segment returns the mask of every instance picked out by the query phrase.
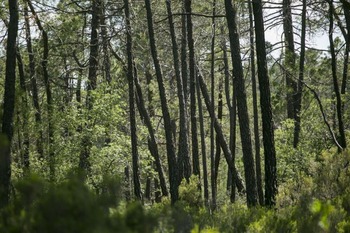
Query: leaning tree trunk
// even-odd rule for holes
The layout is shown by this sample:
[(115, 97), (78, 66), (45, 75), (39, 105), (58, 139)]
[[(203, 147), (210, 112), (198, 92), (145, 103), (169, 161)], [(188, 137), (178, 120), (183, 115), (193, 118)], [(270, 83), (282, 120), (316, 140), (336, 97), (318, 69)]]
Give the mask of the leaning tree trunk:
[(203, 182), (205, 206), (209, 204), (209, 202), (208, 179), (207, 157), (206, 150), (205, 134), (204, 125), (203, 109), (201, 96), (200, 93), (200, 87), (198, 81), (196, 84), (197, 95), (198, 107), (199, 122), (200, 126), (201, 147), (202, 158), (203, 178)]
[(266, 52), (265, 45), (264, 24), (263, 19), (262, 4), (261, 0), (253, 0), (253, 9), (255, 25), (256, 46), (257, 52), (257, 57), (258, 73), (260, 92), (260, 101), (262, 118), (263, 134), (264, 153), (265, 161), (265, 205), (270, 206), (275, 205), (275, 200), (277, 192), (277, 178), (276, 155), (274, 141), (274, 134), (272, 112), (270, 96), (270, 87), (268, 73), (267, 69)]
[[(220, 163), (221, 151), (219, 140), (216, 134), (216, 143), (215, 162), (215, 174), (214, 178), (215, 178), (216, 191), (217, 193), (218, 179), (219, 167)], [(222, 78), (220, 78), (219, 83), (218, 103), (218, 110), (217, 117), (221, 125), (222, 122), (223, 112), (223, 103), (222, 98), (223, 98), (222, 94), (223, 90)]]
[(13, 134), (13, 118), (15, 105), (16, 61), (16, 43), (18, 27), (18, 8), (16, 0), (9, 0), (8, 5), (9, 3), (10, 18), (8, 26), (7, 42), (6, 51), (6, 66), (5, 83), (3, 103), (2, 128), (1, 134), (2, 140), (0, 147), (0, 210), (7, 206), (9, 201), (10, 193), (11, 167), (11, 145)]
[(173, 139), (172, 132), (171, 120), (167, 102), (162, 72), (161, 69), (156, 46), (155, 41), (153, 23), (153, 19), (151, 7), (150, 0), (145, 0), (145, 3), (147, 14), (148, 29), (151, 52), (154, 64), (160, 97), (164, 123), (164, 127), (166, 139), (167, 156), (168, 160), (169, 172), (170, 187), (171, 201), (173, 205), (178, 199), (178, 188), (179, 182), (178, 177), (177, 164)]
[(219, 142), (227, 163), (229, 167), (233, 172), (235, 177), (236, 177), (236, 185), (239, 191), (245, 190), (244, 189), (244, 185), (240, 175), (236, 169), (234, 165), (231, 152), (229, 147), (226, 141), (220, 124), (216, 116), (215, 117), (215, 112), (213, 108), (212, 107), (207, 88), (202, 76), (199, 73), (198, 78), (198, 79), (202, 95), (203, 95), (206, 106), (211, 118), (213, 119), (215, 132), (218, 136), (218, 138)]
[(149, 136), (149, 140), (148, 142), (151, 155), (154, 157), (155, 162), (156, 170), (158, 173), (161, 188), (163, 197), (168, 195), (168, 190), (167, 192), (165, 177), (163, 171), (159, 154), (158, 147), (155, 136), (154, 130), (152, 125), (150, 116), (147, 111), (145, 105), (145, 103), (140, 85), (137, 77), (135, 75), (135, 82), (137, 94), (137, 96), (140, 114), (141, 115), (146, 126), (148, 130)]
[(135, 96), (134, 85), (133, 62), (132, 46), (131, 27), (130, 21), (129, 4), (129, 0), (124, 0), (124, 7), (126, 19), (126, 41), (127, 63), (127, 74), (129, 94), (129, 106), (130, 126), (131, 138), (132, 156), (133, 178), (134, 190), (134, 194), (137, 199), (142, 199), (142, 195), (140, 179), (139, 174), (139, 159), (137, 143), (136, 125), (135, 108), (135, 102), (134, 98)]
[(229, 31), (230, 44), (231, 48), (231, 54), (233, 70), (233, 76), (235, 77), (236, 81), (237, 106), (240, 129), (241, 138), (243, 153), (243, 158), (245, 174), (246, 185), (247, 191), (247, 203), (249, 206), (253, 206), (257, 204), (257, 193), (256, 178), (254, 166), (254, 161), (252, 149), (251, 134), (250, 136), (249, 118), (247, 104), (246, 94), (243, 76), (243, 69), (241, 61), (240, 46), (238, 30), (236, 22), (236, 9), (232, 5), (231, 0), (225, 0), (226, 17)]

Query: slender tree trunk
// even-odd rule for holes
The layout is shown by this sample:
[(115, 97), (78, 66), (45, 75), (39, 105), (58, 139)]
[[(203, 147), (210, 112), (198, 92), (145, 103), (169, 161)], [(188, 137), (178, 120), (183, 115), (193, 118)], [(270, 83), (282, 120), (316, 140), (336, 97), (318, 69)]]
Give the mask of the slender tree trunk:
[[(216, 189), (217, 191), (218, 179), (219, 167), (220, 163), (221, 151), (219, 140), (216, 134), (216, 144), (215, 163), (215, 179)], [(222, 97), (223, 88), (222, 79), (220, 79), (219, 81), (219, 85), (218, 102), (218, 110), (217, 117), (219, 121), (220, 125), (222, 123), (223, 111), (223, 100), (222, 102), (223, 95)]]
[(197, 94), (198, 107), (199, 121), (200, 127), (201, 147), (202, 159), (203, 177), (204, 195), (205, 205), (209, 204), (208, 202), (209, 198), (208, 183), (208, 175), (207, 160), (206, 147), (205, 136), (204, 123), (203, 110), (202, 101), (200, 93), (200, 87), (198, 81), (196, 84)]
[(185, 3), (183, 0), (183, 4), (182, 11), (184, 13), (181, 17), (181, 75), (182, 79), (184, 96), (185, 104), (187, 107), (188, 93), (188, 72), (187, 53), (187, 22), (185, 12), (186, 12), (185, 7)]
[(192, 11), (192, 0), (185, 0), (185, 8), (187, 16), (187, 36), (189, 52), (189, 60), (190, 82), (190, 110), (191, 120), (192, 152), (193, 174), (199, 176), (200, 174), (199, 164), (198, 141), (197, 129), (196, 106), (196, 99), (195, 92), (196, 86), (195, 64), (194, 43), (193, 36)]
[(287, 91), (287, 117), (291, 119), (295, 119), (294, 100), (295, 100), (294, 96), (296, 95), (297, 91), (297, 87), (296, 82), (292, 79), (293, 73), (295, 69), (295, 63), (296, 57), (294, 45), (294, 39), (293, 24), (291, 8), (291, 0), (283, 0), (283, 23), (284, 33), (285, 55), (285, 65), (286, 69), (285, 70), (286, 85)]
[(133, 61), (132, 45), (131, 26), (130, 21), (129, 4), (129, 0), (124, 0), (124, 6), (126, 21), (126, 35), (127, 65), (127, 73), (129, 93), (129, 110), (130, 124), (131, 140), (132, 154), (133, 174), (134, 194), (137, 199), (142, 199), (142, 195), (140, 179), (139, 174), (139, 159), (137, 143), (137, 139), (135, 109), (135, 103), (134, 99), (135, 95), (134, 86)]
[[(235, 80), (232, 80), (232, 97), (231, 99), (230, 90), (230, 79), (229, 66), (227, 52), (226, 41), (223, 41), (222, 47), (223, 53), (224, 68), (225, 76), (225, 92), (226, 102), (229, 110), (230, 120), (230, 133), (229, 144), (232, 155), (232, 159), (235, 166), (236, 136), (236, 118), (237, 120), (236, 111), (237, 108), (236, 103), (236, 95), (235, 86), (236, 88)], [(235, 179), (234, 174), (231, 169), (228, 168), (227, 177), (227, 191), (230, 192), (230, 200), (232, 203), (235, 202), (235, 191), (236, 193), (235, 184)]]
[(36, 142), (37, 151), (40, 159), (41, 158), (43, 159), (44, 156), (43, 153), (43, 133), (41, 127), (41, 121), (42, 121), (40, 105), (39, 106), (39, 101), (36, 75), (35, 66), (35, 60), (34, 53), (32, 47), (31, 33), (30, 28), (28, 10), (28, 5), (26, 1), (25, 3), (24, 12), (26, 39), (27, 48), (29, 63), (29, 77), (31, 84), (31, 88), (34, 108), (35, 110), (35, 116), (36, 128), (38, 128), (39, 137), (38, 138)]
[[(215, 159), (215, 144), (214, 123), (212, 119), (211, 118), (210, 125), (210, 153), (211, 175), (211, 183), (212, 205), (212, 209), (214, 210), (216, 209), (217, 183), (216, 185), (217, 178), (216, 180)], [(214, 69), (215, 63), (214, 65), (215, 59), (215, 31), (216, 27), (215, 18), (214, 16), (212, 19), (212, 27), (211, 48), (211, 65), (210, 69), (211, 87), (211, 104), (212, 104), (211, 108), (215, 110), (215, 103), (214, 99), (215, 93), (215, 74)], [(216, 0), (213, 0), (212, 9), (213, 17), (216, 13)]]
[(275, 200), (277, 192), (277, 178), (276, 155), (274, 141), (274, 134), (272, 112), (270, 96), (270, 87), (268, 73), (267, 69), (266, 52), (265, 45), (264, 24), (263, 19), (262, 4), (261, 0), (253, 0), (253, 9), (255, 25), (256, 46), (257, 50), (257, 57), (258, 73), (260, 92), (260, 101), (262, 118), (263, 134), (264, 153), (265, 161), (265, 205), (270, 206), (275, 205)]
[(336, 98), (336, 108), (338, 124), (338, 128), (340, 139), (340, 144), (343, 149), (347, 148), (346, 147), (346, 138), (344, 128), (342, 112), (342, 107), (341, 94), (339, 90), (339, 87), (337, 77), (337, 70), (336, 57), (334, 45), (333, 40), (333, 10), (334, 12), (333, 4), (333, 0), (328, 0), (329, 6), (329, 17), (330, 21), (329, 30), (329, 38), (331, 54), (332, 72), (334, 90)]
[(236, 87), (237, 101), (238, 117), (239, 121), (241, 138), (243, 153), (243, 158), (245, 174), (246, 185), (247, 191), (247, 203), (249, 206), (253, 206), (257, 204), (257, 191), (256, 178), (254, 166), (254, 161), (252, 149), (252, 145), (250, 132), (248, 111), (247, 106), (246, 94), (243, 76), (243, 70), (241, 60), (240, 48), (239, 35), (237, 26), (236, 21), (236, 9), (232, 5), (231, 0), (225, 0), (226, 17), (228, 25), (231, 49), (231, 54), (233, 69), (233, 76), (235, 77), (237, 86)]
[(2, 143), (0, 146), (0, 210), (7, 206), (9, 202), (10, 192), (11, 170), (11, 145), (13, 134), (13, 118), (15, 105), (16, 61), (16, 45), (18, 26), (18, 8), (16, 0), (8, 0), (10, 14), (10, 18), (8, 28), (7, 40), (6, 53), (6, 64), (5, 85), (3, 103), (2, 129), (1, 134), (2, 139)]
[(146, 9), (147, 13), (147, 17), (149, 37), (150, 47), (156, 73), (160, 97), (163, 116), (164, 122), (164, 127), (166, 138), (166, 144), (168, 161), (170, 186), (171, 202), (174, 204), (178, 199), (178, 187), (179, 183), (177, 167), (177, 162), (176, 158), (175, 151), (172, 134), (171, 120), (168, 107), (164, 85), (162, 72), (161, 69), (156, 46), (155, 42), (153, 24), (153, 19), (151, 7), (150, 0), (145, 0)]
[(28, 110), (28, 105), (27, 90), (26, 90), (24, 66), (23, 62), (22, 57), (18, 48), (17, 46), (16, 50), (16, 54), (18, 71), (20, 84), (21, 96), (21, 105), (22, 107), (17, 111), (21, 112), (23, 123), (22, 123), (23, 141), (23, 147), (20, 153), (21, 153), (22, 162), (23, 168), (25, 174), (28, 173), (30, 165), (29, 156), (29, 147), (30, 145), (28, 131), (28, 117), (29, 119)]
[(111, 75), (110, 70), (111, 68), (109, 50), (109, 41), (107, 28), (106, 19), (106, 0), (102, 0), (101, 13), (101, 21), (100, 25), (101, 31), (102, 44), (103, 56), (103, 66), (105, 78), (109, 84), (111, 81)]
[[(97, 85), (97, 72), (98, 68), (99, 46), (99, 41), (98, 30), (100, 26), (100, 14), (101, 0), (91, 0), (92, 4), (92, 8), (91, 31), (90, 44), (89, 65), (88, 74), (87, 89), (86, 106), (89, 112), (93, 107), (93, 100), (91, 94), (92, 91), (96, 89)], [(91, 166), (89, 161), (90, 153), (90, 149), (92, 145), (91, 138), (85, 133), (82, 140), (82, 148), (80, 153), (79, 162), (79, 168), (87, 172), (89, 172)], [(87, 125), (84, 127), (88, 128), (91, 126)]]
[(131, 200), (130, 183), (130, 172), (129, 165), (127, 164), (124, 169), (124, 177), (125, 175), (124, 182), (124, 188), (125, 186), (124, 193), (126, 201), (130, 201)]
[[(257, 187), (259, 202), (260, 206), (264, 204), (264, 198), (262, 185), (261, 164), (260, 148), (259, 125), (258, 105), (257, 92), (256, 77), (255, 56), (254, 33), (254, 25), (252, 11), (251, 1), (249, 1), (248, 4), (249, 11), (250, 31), (250, 63), (251, 71), (252, 85), (253, 107), (254, 130), (255, 152), (255, 165), (257, 180)], [(287, 78), (290, 79), (290, 77)]]
[[(348, 76), (348, 65), (349, 59), (350, 41), (350, 8), (348, 7), (346, 7), (346, 3), (343, 2), (346, 0), (342, 0), (343, 9), (346, 21), (346, 26), (347, 30), (346, 39), (345, 37), (346, 45), (344, 59), (343, 77), (341, 87), (341, 94), (344, 95), (345, 95), (346, 91), (346, 87)], [(344, 109), (344, 106), (343, 107)]]
[(179, 103), (180, 121), (180, 128), (178, 148), (178, 161), (179, 177), (181, 180), (184, 176), (188, 182), (191, 175), (191, 167), (189, 155), (188, 137), (187, 122), (187, 116), (183, 86), (180, 70), (179, 54), (174, 25), (171, 7), (171, 0), (166, 0), (167, 11), (171, 37), (172, 43), (174, 66), (175, 73), (177, 84), (177, 91)]
[(302, 20), (301, 41), (300, 50), (299, 69), (298, 86), (298, 90), (294, 100), (295, 106), (295, 112), (294, 133), (294, 138), (293, 145), (296, 149), (299, 143), (301, 124), (301, 118), (300, 114), (301, 114), (302, 99), (303, 83), (304, 77), (305, 55), (305, 51), (306, 29), (306, 0), (303, 0), (302, 15)]

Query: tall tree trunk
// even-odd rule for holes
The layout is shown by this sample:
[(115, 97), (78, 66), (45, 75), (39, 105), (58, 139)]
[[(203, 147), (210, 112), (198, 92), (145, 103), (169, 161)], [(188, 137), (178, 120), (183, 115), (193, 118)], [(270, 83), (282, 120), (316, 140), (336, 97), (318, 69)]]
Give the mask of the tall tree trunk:
[(306, 30), (306, 0), (303, 0), (302, 15), (302, 20), (301, 41), (300, 50), (299, 69), (298, 86), (298, 90), (295, 96), (295, 101), (294, 99), (295, 107), (295, 112), (294, 133), (294, 139), (293, 144), (294, 148), (297, 148), (299, 142), (301, 125), (301, 118), (300, 113), (301, 115), (302, 98), (303, 84), (304, 76), (305, 56), (305, 52)]
[(340, 139), (339, 144), (340, 142), (340, 146), (344, 149), (346, 148), (346, 138), (344, 128), (342, 112), (342, 107), (341, 94), (339, 90), (339, 87), (337, 77), (337, 70), (336, 57), (334, 45), (333, 40), (333, 14), (334, 10), (333, 5), (333, 0), (328, 0), (329, 6), (329, 18), (330, 22), (329, 29), (329, 38), (331, 54), (331, 55), (332, 76), (333, 80), (334, 91), (336, 98), (336, 108), (338, 124), (338, 128)]
[(187, 53), (187, 23), (186, 16), (185, 3), (183, 0), (182, 5), (182, 12), (184, 13), (181, 17), (181, 74), (183, 86), (184, 96), (185, 101), (185, 105), (187, 106), (188, 94), (188, 72)]
[(187, 122), (187, 115), (183, 87), (180, 69), (179, 55), (173, 19), (171, 7), (171, 0), (166, 0), (167, 11), (171, 37), (172, 43), (173, 54), (175, 74), (177, 83), (177, 91), (179, 103), (180, 121), (180, 128), (178, 148), (178, 159), (179, 179), (185, 177), (188, 181), (191, 175), (191, 167), (189, 155), (188, 137)]
[(127, 63), (127, 74), (129, 94), (129, 108), (130, 126), (131, 138), (132, 156), (133, 178), (134, 190), (134, 194), (137, 199), (142, 199), (142, 195), (140, 179), (139, 174), (139, 159), (137, 143), (136, 123), (135, 110), (135, 102), (134, 98), (135, 96), (134, 85), (133, 62), (132, 44), (131, 29), (130, 19), (129, 6), (129, 0), (124, 0), (124, 6), (126, 21), (126, 41)]
[(231, 54), (233, 70), (233, 75), (236, 80), (237, 107), (238, 111), (238, 117), (239, 121), (241, 138), (243, 153), (243, 158), (245, 174), (246, 185), (247, 191), (247, 203), (249, 206), (253, 206), (257, 204), (257, 191), (256, 178), (254, 166), (254, 161), (252, 149), (252, 145), (250, 132), (248, 111), (247, 106), (246, 94), (243, 76), (243, 70), (241, 60), (240, 48), (239, 35), (237, 26), (236, 21), (236, 9), (232, 5), (231, 0), (225, 0), (226, 17), (229, 30), (229, 34), (231, 50)]
[(8, 3), (10, 14), (10, 18), (8, 28), (7, 40), (6, 53), (6, 64), (5, 85), (3, 103), (2, 129), (1, 134), (2, 138), (0, 148), (0, 210), (7, 206), (9, 201), (10, 193), (11, 167), (11, 145), (13, 134), (13, 119), (15, 104), (16, 63), (16, 43), (18, 27), (18, 8), (16, 0), (9, 0)]
[(30, 145), (28, 131), (28, 120), (29, 116), (28, 111), (28, 107), (27, 90), (26, 90), (24, 66), (22, 58), (20, 51), (17, 45), (16, 52), (17, 64), (19, 77), (21, 94), (21, 108), (18, 109), (18, 112), (22, 115), (23, 121), (22, 125), (23, 139), (23, 147), (21, 151), (20, 150), (24, 173), (27, 174), (29, 170), (30, 163), (29, 158), (29, 147)]
[(106, 0), (102, 0), (101, 13), (101, 19), (100, 23), (101, 33), (102, 42), (103, 58), (103, 66), (105, 78), (109, 84), (111, 81), (111, 75), (110, 71), (111, 67), (110, 61), (109, 48), (108, 50), (109, 41), (107, 28), (106, 17), (107, 19), (106, 12)]
[[(214, 123), (212, 119), (211, 118), (210, 125), (210, 155), (211, 177), (211, 181), (212, 207), (213, 211), (216, 207), (217, 186), (216, 182), (215, 157), (215, 144)], [(210, 68), (211, 90), (211, 102), (212, 106), (210, 107), (214, 109), (215, 112), (215, 100), (214, 102), (215, 94), (215, 73), (214, 69), (215, 63), (214, 65), (215, 59), (215, 32), (216, 26), (215, 21), (215, 17), (212, 18), (212, 26), (211, 47), (211, 63)], [(216, 0), (213, 0), (212, 8), (212, 12), (213, 16), (216, 14)]]
[(294, 96), (297, 92), (297, 87), (296, 82), (292, 79), (293, 75), (293, 71), (295, 70), (295, 63), (296, 57), (294, 45), (294, 39), (293, 24), (291, 6), (291, 0), (283, 0), (283, 25), (284, 33), (285, 55), (285, 65), (286, 69), (285, 70), (286, 85), (287, 91), (287, 117), (291, 119), (295, 119), (294, 100)]
[[(216, 144), (215, 163), (215, 179), (216, 189), (217, 191), (218, 179), (219, 167), (220, 163), (221, 151), (219, 140), (216, 134)], [(220, 77), (219, 84), (218, 103), (218, 110), (217, 117), (219, 121), (220, 125), (222, 123), (223, 111), (223, 100), (222, 102), (223, 95), (222, 97), (223, 87), (222, 80)]]
[[(96, 89), (97, 85), (97, 72), (98, 68), (99, 46), (99, 41), (98, 30), (100, 26), (100, 14), (101, 0), (91, 0), (92, 4), (92, 10), (91, 29), (90, 46), (89, 63), (88, 76), (87, 87), (86, 106), (88, 111), (91, 111), (93, 107), (93, 100), (91, 94), (92, 91)], [(89, 161), (90, 153), (90, 149), (92, 145), (91, 138), (85, 133), (82, 140), (82, 146), (79, 159), (79, 168), (87, 172), (90, 170), (90, 165)], [(84, 127), (88, 128), (91, 126), (87, 125)]]
[(177, 167), (177, 163), (174, 146), (172, 134), (171, 120), (168, 107), (164, 85), (162, 72), (161, 70), (160, 63), (158, 59), (158, 55), (154, 36), (153, 19), (151, 7), (150, 0), (145, 0), (145, 3), (147, 14), (148, 29), (150, 46), (155, 69), (160, 97), (163, 116), (164, 123), (164, 127), (166, 139), (166, 144), (168, 161), (170, 186), (171, 202), (174, 204), (178, 199), (178, 187), (179, 183)]
[(341, 86), (341, 94), (344, 95), (345, 95), (346, 90), (346, 86), (348, 77), (348, 65), (349, 59), (350, 41), (350, 8), (346, 6), (346, 2), (343, 2), (346, 0), (341, 0), (345, 17), (346, 23), (347, 32), (345, 40), (346, 41), (346, 45), (344, 59), (343, 78)]
[[(235, 166), (236, 144), (236, 121), (237, 117), (236, 114), (237, 110), (236, 101), (236, 93), (235, 86), (236, 88), (235, 80), (232, 80), (232, 99), (230, 93), (230, 81), (231, 75), (230, 77), (228, 58), (227, 53), (226, 40), (224, 40), (222, 45), (223, 55), (224, 66), (225, 80), (225, 92), (226, 102), (229, 110), (230, 120), (230, 132), (229, 145), (232, 155), (232, 159)], [(234, 174), (231, 169), (228, 168), (227, 177), (227, 191), (230, 192), (230, 200), (232, 203), (235, 202), (235, 195), (236, 191), (235, 187), (235, 179)]]
[(31, 33), (29, 19), (27, 2), (25, 2), (24, 11), (25, 26), (26, 38), (27, 49), (29, 62), (29, 77), (31, 84), (31, 88), (34, 108), (35, 110), (35, 116), (36, 128), (38, 128), (38, 132), (39, 136), (36, 142), (37, 151), (40, 159), (44, 157), (43, 152), (43, 135), (41, 121), (42, 121), (40, 105), (39, 104), (39, 100), (36, 75), (36, 70), (35, 72), (36, 67), (34, 53), (32, 47)]
[(250, 30), (250, 63), (251, 71), (252, 85), (253, 107), (254, 130), (255, 152), (255, 165), (257, 180), (257, 187), (259, 202), (260, 206), (264, 204), (264, 200), (262, 184), (261, 165), (260, 147), (259, 128), (258, 102), (257, 95), (256, 75), (255, 58), (254, 32), (254, 25), (252, 11), (251, 0), (248, 3), (249, 12)]
[(204, 195), (205, 205), (209, 204), (208, 202), (209, 198), (208, 183), (208, 175), (207, 160), (206, 147), (205, 136), (204, 123), (203, 110), (202, 101), (200, 93), (200, 87), (198, 81), (196, 84), (197, 95), (198, 107), (199, 122), (200, 126), (201, 147), (202, 161), (203, 175), (203, 179)]
[(196, 113), (196, 98), (195, 93), (196, 85), (195, 64), (194, 43), (193, 36), (192, 11), (192, 0), (185, 0), (185, 7), (187, 18), (187, 36), (189, 52), (189, 60), (190, 82), (190, 105), (191, 125), (192, 147), (192, 152), (193, 174), (196, 175), (200, 175), (199, 159), (198, 146), (197, 124)]
[(263, 19), (262, 4), (261, 0), (253, 0), (253, 8), (255, 27), (256, 44), (257, 54), (257, 59), (258, 73), (260, 92), (260, 101), (262, 118), (263, 134), (264, 153), (265, 161), (265, 205), (270, 206), (275, 205), (275, 200), (277, 192), (277, 178), (276, 155), (274, 141), (274, 134), (272, 112), (270, 96), (270, 87), (268, 73), (267, 69), (266, 52), (265, 45), (264, 24)]

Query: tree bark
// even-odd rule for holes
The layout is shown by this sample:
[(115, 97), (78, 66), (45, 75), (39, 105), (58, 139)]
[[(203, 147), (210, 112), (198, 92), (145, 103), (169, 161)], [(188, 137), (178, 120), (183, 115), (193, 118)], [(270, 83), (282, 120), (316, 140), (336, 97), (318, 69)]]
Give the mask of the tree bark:
[(109, 43), (108, 33), (107, 29), (106, 18), (106, 0), (102, 0), (101, 13), (101, 21), (100, 25), (101, 31), (102, 44), (103, 56), (103, 66), (105, 78), (108, 83), (111, 83), (112, 80), (110, 70), (111, 68), (109, 51), (108, 47)]
[(203, 178), (204, 195), (205, 205), (209, 204), (208, 202), (209, 198), (208, 181), (208, 174), (207, 161), (206, 146), (205, 137), (204, 122), (203, 111), (202, 100), (200, 94), (200, 87), (198, 81), (196, 84), (197, 95), (198, 107), (198, 112), (200, 128), (201, 148), (202, 158)]
[(28, 111), (27, 88), (26, 90), (24, 66), (22, 58), (20, 51), (17, 45), (16, 52), (17, 64), (20, 83), (21, 97), (21, 108), (18, 109), (19, 115), (21, 114), (23, 119), (22, 127), (23, 137), (23, 147), (20, 151), (22, 161), (23, 169), (25, 174), (28, 174), (30, 165), (29, 154), (29, 146), (30, 146), (28, 130), (28, 120), (29, 116)]
[(255, 165), (257, 180), (257, 187), (259, 203), (260, 205), (264, 205), (264, 198), (262, 185), (261, 164), (260, 148), (259, 125), (258, 105), (257, 92), (256, 77), (255, 56), (254, 33), (254, 26), (251, 1), (249, 1), (248, 4), (249, 11), (250, 31), (250, 61), (251, 73), (252, 85), (253, 107), (254, 130), (255, 152)]
[[(221, 150), (219, 140), (216, 134), (216, 143), (215, 162), (215, 177), (216, 191), (217, 193), (218, 178), (219, 168), (221, 156)], [(223, 111), (223, 100), (222, 102), (223, 95), (222, 97), (223, 87), (222, 80), (220, 77), (219, 84), (218, 103), (218, 110), (217, 117), (219, 121), (220, 125), (222, 123)]]
[(286, 66), (285, 73), (287, 93), (287, 117), (291, 119), (295, 119), (294, 98), (297, 92), (297, 87), (296, 82), (292, 79), (293, 74), (292, 74), (295, 69), (295, 63), (296, 57), (294, 45), (294, 39), (293, 24), (291, 6), (291, 0), (283, 0), (283, 11), (282, 9), (283, 17), (284, 40), (285, 48), (285, 68)]
[[(226, 41), (224, 40), (222, 45), (223, 55), (224, 66), (225, 80), (225, 92), (226, 102), (229, 110), (230, 120), (230, 132), (229, 145), (232, 155), (232, 159), (235, 166), (236, 144), (236, 122), (237, 117), (236, 94), (235, 86), (236, 88), (235, 80), (232, 80), (232, 99), (230, 93), (230, 80), (231, 78), (229, 70), (229, 65), (227, 53)], [(235, 193), (236, 193), (235, 184), (236, 177), (234, 177), (234, 174), (231, 169), (228, 168), (227, 177), (227, 191), (230, 192), (230, 199), (231, 203), (234, 203), (236, 198)]]
[[(216, 180), (215, 151), (215, 140), (214, 123), (212, 119), (211, 118), (210, 125), (210, 154), (211, 176), (211, 183), (212, 205), (212, 209), (214, 210), (216, 209), (217, 186)], [(211, 100), (212, 108), (215, 112), (215, 100), (214, 102), (215, 94), (215, 76), (214, 72), (215, 64), (214, 65), (215, 59), (215, 28), (216, 30), (215, 18), (213, 17), (212, 19), (212, 26), (211, 47), (211, 55), (210, 62), (211, 60), (210, 68), (211, 90)], [(213, 16), (217, 13), (216, 12), (216, 0), (213, 0), (212, 9)]]
[(18, 8), (16, 0), (9, 0), (8, 3), (10, 14), (10, 18), (8, 28), (7, 40), (6, 53), (6, 62), (5, 85), (3, 103), (2, 129), (1, 134), (2, 138), (0, 148), (0, 210), (7, 206), (9, 202), (10, 194), (11, 168), (11, 144), (13, 136), (13, 119), (15, 104), (15, 94), (16, 72), (16, 45), (18, 26)]
[(344, 60), (343, 77), (341, 87), (341, 94), (344, 95), (345, 95), (348, 76), (348, 65), (349, 59), (350, 41), (350, 11), (349, 7), (346, 7), (346, 3), (344, 1), (346, 0), (341, 0), (345, 17), (346, 23), (347, 32), (345, 40), (346, 42), (346, 46), (345, 51)]
[(194, 45), (193, 34), (192, 13), (192, 0), (185, 0), (185, 7), (187, 18), (187, 39), (189, 51), (189, 61), (190, 83), (190, 110), (191, 120), (192, 152), (192, 156), (193, 174), (199, 176), (200, 176), (199, 156), (198, 149), (197, 121), (196, 114), (196, 99), (195, 92), (196, 86), (195, 63)]
[(188, 137), (187, 122), (187, 116), (183, 86), (180, 70), (179, 54), (174, 25), (171, 7), (171, 0), (166, 0), (166, 4), (171, 37), (173, 54), (174, 63), (174, 67), (177, 84), (177, 91), (179, 103), (180, 121), (180, 128), (178, 148), (178, 159), (179, 179), (182, 179), (184, 176), (188, 182), (191, 175), (191, 167), (189, 155)]
[(139, 170), (139, 159), (137, 143), (136, 121), (135, 112), (135, 103), (134, 96), (135, 98), (134, 84), (133, 63), (132, 42), (131, 29), (129, 8), (129, 4), (128, 0), (124, 0), (124, 6), (126, 21), (126, 41), (127, 63), (127, 74), (129, 94), (129, 106), (130, 128), (131, 138), (132, 156), (133, 178), (134, 190), (134, 194), (136, 198), (140, 200), (142, 199), (142, 195), (140, 179)]
[(329, 6), (329, 18), (330, 22), (329, 29), (329, 37), (331, 56), (332, 75), (333, 81), (333, 85), (336, 98), (336, 108), (338, 124), (338, 129), (340, 140), (339, 142), (341, 147), (344, 149), (346, 148), (346, 138), (344, 128), (343, 118), (342, 111), (342, 107), (341, 94), (339, 90), (339, 87), (337, 77), (337, 70), (336, 57), (334, 45), (333, 40), (333, 10), (334, 12), (333, 4), (333, 0), (328, 0)]
[(262, 4), (261, 0), (253, 0), (253, 8), (255, 27), (256, 44), (257, 52), (257, 57), (258, 73), (260, 92), (260, 101), (262, 118), (263, 134), (264, 153), (265, 161), (265, 205), (270, 206), (275, 205), (275, 200), (277, 192), (277, 178), (276, 155), (274, 141), (274, 134), (272, 113), (270, 95), (270, 87), (268, 73), (267, 69), (266, 52), (265, 45), (264, 24), (263, 19)]
[(247, 191), (247, 202), (248, 206), (253, 206), (257, 204), (257, 193), (256, 178), (254, 166), (254, 161), (252, 149), (251, 134), (250, 136), (249, 118), (247, 104), (246, 94), (243, 76), (243, 70), (241, 60), (240, 48), (239, 35), (236, 22), (236, 9), (232, 5), (231, 0), (225, 0), (226, 17), (229, 30), (229, 34), (231, 50), (231, 54), (233, 70), (233, 76), (235, 77), (237, 86), (236, 86), (238, 117), (239, 121), (241, 138), (243, 153), (243, 158), (245, 174), (246, 185)]
[(295, 107), (295, 112), (294, 133), (294, 138), (293, 145), (296, 149), (299, 143), (301, 124), (301, 118), (300, 114), (301, 114), (302, 99), (303, 83), (304, 78), (305, 56), (305, 52), (306, 30), (306, 0), (303, 0), (302, 15), (302, 20), (301, 41), (300, 50), (299, 69), (298, 86), (298, 90), (295, 96), (295, 101), (294, 99)]
[(185, 11), (186, 13), (185, 7), (185, 3), (183, 0), (182, 5), (182, 12), (184, 13), (181, 17), (181, 74), (183, 86), (184, 96), (185, 104), (187, 107), (188, 97), (188, 72), (187, 53), (187, 23), (186, 16)]
[(154, 64), (160, 97), (164, 123), (164, 127), (166, 139), (167, 156), (168, 160), (169, 171), (170, 191), (172, 205), (178, 200), (178, 187), (179, 183), (177, 167), (177, 163), (174, 146), (172, 134), (171, 120), (168, 107), (164, 85), (162, 72), (161, 70), (160, 63), (158, 59), (158, 55), (154, 36), (153, 19), (151, 7), (150, 0), (145, 0), (145, 4), (147, 13), (147, 18), (149, 38), (151, 52)]
[[(98, 68), (99, 46), (99, 40), (98, 31), (100, 23), (100, 14), (101, 0), (92, 0), (92, 8), (91, 31), (90, 44), (89, 65), (88, 74), (87, 89), (86, 106), (88, 111), (92, 110), (93, 106), (93, 100), (91, 94), (92, 91), (96, 89), (97, 85), (97, 72)], [(90, 149), (92, 145), (91, 139), (88, 135), (84, 135), (82, 141), (82, 148), (80, 153), (79, 162), (79, 168), (87, 172), (89, 171), (91, 166), (89, 161), (90, 153)], [(91, 126), (87, 125), (84, 127), (88, 128)]]

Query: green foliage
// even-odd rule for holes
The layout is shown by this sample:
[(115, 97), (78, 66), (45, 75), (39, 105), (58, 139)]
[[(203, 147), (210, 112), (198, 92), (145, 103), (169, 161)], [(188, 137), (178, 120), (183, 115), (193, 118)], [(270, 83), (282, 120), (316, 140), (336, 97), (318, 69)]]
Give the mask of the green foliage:
[(48, 184), (37, 175), (29, 175), (15, 184), (17, 194), (10, 206), (0, 212), (0, 232), (21, 232), (46, 233), (65, 232), (69, 233), (78, 232), (89, 232), (94, 233), (107, 232), (152, 232), (152, 229), (157, 225), (156, 216), (145, 210), (143, 206), (139, 203), (130, 203), (120, 212), (116, 211), (119, 205), (120, 195), (120, 182), (110, 177), (105, 177), (103, 181), (104, 187), (104, 193), (97, 195), (83, 183), (84, 174), (72, 174), (66, 180), (56, 185)]

